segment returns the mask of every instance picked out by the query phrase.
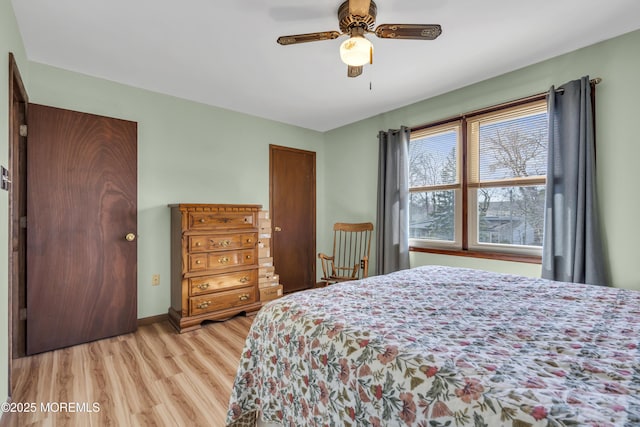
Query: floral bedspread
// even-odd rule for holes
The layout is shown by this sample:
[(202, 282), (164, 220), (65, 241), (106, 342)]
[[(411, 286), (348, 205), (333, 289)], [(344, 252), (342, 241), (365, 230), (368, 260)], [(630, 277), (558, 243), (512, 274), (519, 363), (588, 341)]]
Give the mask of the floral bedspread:
[(246, 342), (230, 400), (227, 426), (254, 412), (265, 421), (277, 421), (286, 426), (517, 426), (640, 426), (640, 291), (556, 282), (474, 270), (429, 266), (293, 294), (267, 304), (257, 315)]

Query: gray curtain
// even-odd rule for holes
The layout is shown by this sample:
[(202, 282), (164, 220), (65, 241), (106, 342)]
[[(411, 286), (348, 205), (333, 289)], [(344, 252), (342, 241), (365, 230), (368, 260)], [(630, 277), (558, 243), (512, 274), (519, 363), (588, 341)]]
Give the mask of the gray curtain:
[(409, 209), (408, 174), (409, 163), (408, 154), (410, 131), (406, 126), (398, 130), (380, 131), (378, 136), (379, 142), (378, 188), (377, 211), (376, 260), (376, 274), (384, 274), (409, 268)]
[(596, 175), (595, 146), (592, 95), (592, 89), (588, 76), (581, 79), (569, 82), (559, 88), (551, 88), (548, 95), (549, 129), (548, 165), (547, 174), (544, 235), (542, 263), (542, 277), (553, 280), (604, 285), (606, 281), (605, 276), (605, 268), (599, 224), (596, 190)]

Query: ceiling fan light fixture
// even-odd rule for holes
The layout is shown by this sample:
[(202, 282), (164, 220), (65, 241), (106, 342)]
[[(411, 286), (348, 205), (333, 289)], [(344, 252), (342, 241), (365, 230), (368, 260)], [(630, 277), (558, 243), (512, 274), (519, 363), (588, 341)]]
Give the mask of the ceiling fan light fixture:
[(340, 56), (343, 62), (350, 66), (361, 66), (370, 63), (373, 46), (369, 40), (362, 36), (358, 35), (354, 35), (342, 43), (340, 47)]

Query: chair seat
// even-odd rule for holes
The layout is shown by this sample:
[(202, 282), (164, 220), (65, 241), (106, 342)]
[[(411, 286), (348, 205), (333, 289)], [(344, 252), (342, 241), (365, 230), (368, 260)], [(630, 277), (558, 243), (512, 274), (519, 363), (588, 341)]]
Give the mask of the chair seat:
[(332, 276), (334, 275), (327, 277), (322, 277), (321, 280), (329, 282), (335, 282), (346, 281), (355, 280), (358, 278), (357, 277), (337, 276)]

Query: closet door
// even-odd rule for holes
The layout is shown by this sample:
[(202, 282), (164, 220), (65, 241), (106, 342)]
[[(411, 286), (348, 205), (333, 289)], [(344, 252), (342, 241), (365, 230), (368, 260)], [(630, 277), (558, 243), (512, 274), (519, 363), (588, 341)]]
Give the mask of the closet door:
[(133, 122), (33, 104), (29, 104), (28, 112), (27, 161), (27, 248), (26, 263), (27, 287), (26, 352), (32, 354), (135, 331), (137, 324), (137, 250), (136, 246), (137, 210), (137, 124)]
[(273, 263), (285, 293), (307, 289), (314, 286), (316, 278), (316, 168), (316, 152), (307, 151), (280, 146), (270, 145), (270, 209), (273, 229), (272, 246)]

